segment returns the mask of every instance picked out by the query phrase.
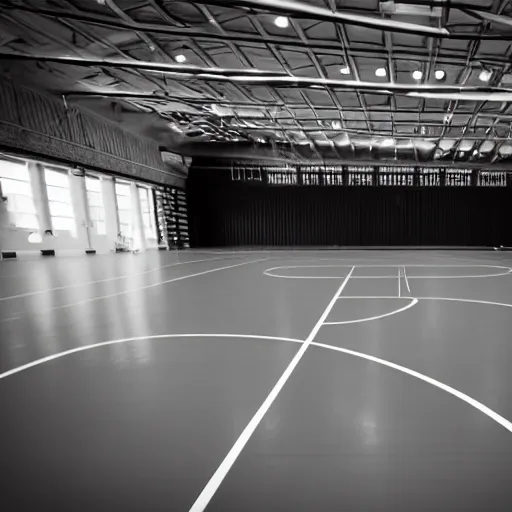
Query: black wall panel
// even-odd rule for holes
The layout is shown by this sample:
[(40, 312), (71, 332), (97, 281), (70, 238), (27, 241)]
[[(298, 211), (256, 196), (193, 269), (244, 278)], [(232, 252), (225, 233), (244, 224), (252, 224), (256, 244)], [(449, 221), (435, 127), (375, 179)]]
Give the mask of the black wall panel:
[(207, 186), (198, 180), (190, 183), (188, 190), (191, 245), (195, 247), (216, 246), (305, 246), (309, 245), (368, 246), (376, 245), (391, 246), (416, 245), (483, 246), (512, 245), (512, 231), (511, 192), (509, 188), (437, 187), (432, 188), (291, 186), (275, 187), (259, 186), (243, 183), (226, 183), (221, 186), (210, 182)]

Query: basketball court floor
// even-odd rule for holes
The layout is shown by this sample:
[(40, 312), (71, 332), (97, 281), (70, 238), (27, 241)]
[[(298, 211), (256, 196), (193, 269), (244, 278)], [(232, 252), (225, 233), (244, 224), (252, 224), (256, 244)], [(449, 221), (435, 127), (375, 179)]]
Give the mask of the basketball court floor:
[(1, 510), (257, 512), (308, 511), (512, 511), (512, 253), (485, 251), (193, 251), (11, 261), (0, 262), (0, 465), (2, 477), (0, 504)]

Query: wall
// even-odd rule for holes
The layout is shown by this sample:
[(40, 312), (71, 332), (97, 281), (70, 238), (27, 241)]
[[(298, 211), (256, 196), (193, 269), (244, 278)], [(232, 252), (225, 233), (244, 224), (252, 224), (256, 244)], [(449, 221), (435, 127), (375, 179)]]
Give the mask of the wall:
[(191, 180), (188, 189), (189, 217), (192, 247), (249, 245), (254, 246), (304, 246), (309, 245), (338, 246), (399, 246), (406, 245), (421, 246), (481, 246), (512, 245), (511, 212), (511, 188), (429, 187), (421, 188), (389, 187), (383, 188), (331, 186), (271, 187), (239, 183), (213, 184), (212, 177), (207, 187), (198, 180)]
[[(54, 249), (57, 255), (74, 254), (84, 254), (86, 250), (92, 249), (99, 253), (108, 253), (114, 250), (119, 231), (114, 179), (107, 175), (100, 175), (106, 225), (106, 234), (98, 234), (96, 227), (90, 220), (87, 194), (85, 184), (85, 172), (76, 170), (68, 173), (71, 197), (77, 232), (61, 231), (53, 229), (49, 208), (43, 169), (43, 165), (30, 161), (28, 165), (31, 188), (40, 228), (39, 232), (42, 237), (42, 243), (32, 243), (27, 240), (33, 230), (23, 229), (15, 227), (12, 216), (7, 212), (5, 204), (0, 204), (0, 251), (16, 251), (19, 256), (35, 254), (40, 254), (41, 250)], [(134, 232), (144, 232), (138, 188), (133, 181), (131, 188), (132, 198), (132, 204), (139, 207), (134, 207)], [(142, 252), (147, 249), (154, 249), (159, 246), (156, 240), (141, 240), (138, 245), (138, 249)], [(54, 236), (44, 234), (46, 230), (51, 230)]]
[(24, 154), (30, 157), (46, 157), (65, 164), (84, 166), (88, 168), (160, 184), (183, 186), (186, 170), (183, 165), (164, 164), (157, 143), (124, 130), (116, 124), (67, 104), (60, 99), (11, 82), (0, 75), (0, 148), (4, 151), (12, 151), (17, 154)]

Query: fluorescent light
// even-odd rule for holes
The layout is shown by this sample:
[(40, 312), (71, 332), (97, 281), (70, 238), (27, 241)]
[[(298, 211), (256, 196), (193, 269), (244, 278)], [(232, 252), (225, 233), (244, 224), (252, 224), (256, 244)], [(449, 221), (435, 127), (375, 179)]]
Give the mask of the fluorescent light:
[(385, 68), (379, 68), (375, 70), (375, 75), (379, 77), (385, 77), (387, 73)]
[(435, 71), (435, 77), (437, 80), (441, 80), (445, 78), (446, 74), (444, 70), (439, 69)]
[(177, 54), (175, 58), (176, 62), (181, 63), (183, 63), (187, 61), (186, 56), (182, 54)]
[(289, 25), (289, 21), (287, 17), (283, 16), (279, 16), (275, 18), (274, 22), (277, 27), (282, 28), (287, 28)]
[(341, 128), (341, 122), (339, 121), (333, 121), (332, 124), (332, 128), (336, 130), (340, 130)]
[(381, 143), (381, 147), (390, 147), (394, 146), (394, 140), (391, 138), (387, 138), (389, 139), (383, 139)]
[(491, 71), (483, 70), (482, 70), (479, 75), (479, 79), (484, 82), (488, 82), (490, 79), (492, 75)]
[(423, 75), (422, 71), (418, 70), (415, 70), (412, 75), (415, 80), (420, 80), (423, 76)]
[(351, 73), (350, 68), (349, 66), (344, 66), (340, 68), (340, 73), (344, 75), (349, 75)]

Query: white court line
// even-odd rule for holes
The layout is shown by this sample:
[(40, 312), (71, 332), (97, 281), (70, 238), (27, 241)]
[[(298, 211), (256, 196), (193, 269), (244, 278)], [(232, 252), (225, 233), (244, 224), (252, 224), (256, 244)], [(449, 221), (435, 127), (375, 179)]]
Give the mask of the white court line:
[(407, 288), (409, 293), (411, 293), (411, 291), (408, 280), (406, 273), (406, 269), (404, 265), (403, 269), (405, 281)]
[(345, 299), (385, 299), (404, 300), (410, 300), (414, 299), (411, 297), (407, 297), (387, 296), (351, 296), (343, 295), (339, 297), (338, 296), (338, 300)]
[[(423, 300), (432, 300), (462, 302), (481, 304), (488, 305), (493, 305), (512, 308), (512, 304), (488, 301), (473, 299), (453, 298), (441, 297), (425, 297), (417, 296), (419, 297), (414, 297), (420, 301)], [(400, 298), (394, 296), (349, 296), (343, 295), (338, 298), (338, 300), (343, 299), (394, 299), (396, 300)], [(399, 299), (412, 299), (412, 297), (402, 297)]]
[[(417, 276), (408, 276), (408, 279), (464, 279), (475, 278), (494, 277), (507, 275), (512, 273), (512, 268), (508, 267), (492, 265), (401, 265), (405, 267), (428, 268), (459, 268), (475, 267), (494, 268), (506, 270), (507, 271), (493, 274), (469, 275), (455, 275), (433, 276), (429, 275)], [(295, 265), (291, 266), (282, 266), (269, 268), (264, 271), (264, 275), (271, 277), (287, 279), (341, 279), (343, 276), (312, 276), (290, 275), (283, 275), (272, 272), (274, 271), (290, 269), (318, 268), (346, 268), (350, 265)], [(395, 279), (397, 275), (389, 275), (387, 276), (354, 276), (353, 279)], [(379, 267), (384, 268), (395, 267), (398, 265), (359, 265), (358, 263), (357, 267)]]
[(398, 297), (402, 296), (401, 295), (401, 278), (400, 267), (398, 267)]
[(356, 267), (352, 267), (351, 271), (345, 278), (328, 305), (310, 333), (294, 357), (269, 394), (243, 431), (220, 465), (210, 479), (190, 509), (190, 512), (203, 512), (213, 496), (245, 446), (248, 441), (271, 406), (294, 370), (302, 358), (307, 349), (314, 339), (348, 282), (355, 268)]
[(121, 276), (100, 279), (91, 281), (61, 286), (42, 290), (38, 290), (21, 294), (4, 297), (0, 297), (0, 301), (3, 301), (21, 298), (45, 293), (88, 285), (97, 283), (106, 282), (129, 278), (135, 276), (143, 275), (170, 267), (191, 263), (205, 262), (228, 258), (232, 256), (228, 256), (224, 257), (220, 257), (198, 260), (194, 260), (174, 263), (151, 269), (146, 271), (123, 275)]
[[(304, 341), (292, 338), (258, 335), (234, 334), (220, 334), (203, 333), (199, 334), (169, 334), (141, 336), (107, 341), (75, 348), (36, 360), (0, 374), (0, 380), (48, 362), (76, 353), (100, 347), (134, 341), (173, 338), (225, 338), (258, 339), (293, 342), (304, 345)], [(414, 377), (430, 384), (462, 400), (494, 420), (512, 433), (512, 422), (497, 413), (480, 402), (453, 388), (421, 373), (411, 369), (371, 355), (322, 343), (311, 341), (309, 345), (347, 354), (364, 359), (386, 366)]]
[[(386, 313), (376, 316), (358, 319), (341, 321), (324, 322), (324, 325), (343, 325), (359, 323), (371, 321), (380, 319), (400, 313), (412, 307), (418, 303), (418, 299), (414, 298), (406, 297), (392, 297), (395, 299), (402, 299), (411, 300), (411, 302), (405, 306), (399, 309)], [(381, 296), (377, 298), (382, 298)]]
[[(218, 268), (208, 270), (193, 274), (182, 276), (140, 287), (111, 294), (91, 298), (76, 302), (38, 310), (38, 314), (44, 312), (71, 307), (104, 299), (127, 294), (138, 291), (174, 282), (189, 278), (203, 275), (223, 270), (237, 267), (257, 262), (266, 261), (266, 257), (262, 259), (254, 260)], [(0, 319), (0, 322), (10, 321), (16, 319), (16, 317), (8, 317), (10, 318)], [(18, 312), (16, 315), (34, 314), (30, 313)]]
[(303, 344), (303, 340), (294, 339), (294, 338), (279, 337), (259, 335), (233, 334), (216, 334), (208, 333), (206, 334), (168, 334), (141, 336), (118, 339), (82, 346), (71, 349), (39, 359), (7, 371), (0, 374), (0, 379), (8, 377), (44, 363), (76, 353), (99, 347), (135, 341), (154, 339), (175, 338), (195, 338), (199, 337), (216, 338), (238, 338), (263, 339), (294, 342)]
[(313, 342), (312, 345), (347, 354), (374, 362), (388, 367), (404, 373), (428, 383), (462, 400), (486, 415), (512, 433), (512, 423), (502, 416), (480, 402), (448, 385), (427, 376), (419, 372), (383, 359), (372, 356), (368, 354), (316, 342)]
[[(439, 268), (459, 268), (475, 267), (498, 268), (510, 270), (510, 267), (504, 267), (500, 265), (485, 265), (481, 264), (469, 265), (434, 265), (418, 263), (397, 263), (375, 264), (376, 265), (354, 263), (355, 266), (362, 267), (396, 268), (397, 266), (406, 267), (416, 267)], [(274, 270), (282, 268), (331, 268), (351, 267), (353, 265), (288, 265), (286, 266), (269, 268), (268, 270)]]
[(450, 301), (461, 302), (481, 304), (490, 305), (495, 305), (504, 307), (508, 307), (512, 308), (512, 304), (488, 301), (472, 299), (453, 298), (435, 297), (416, 297), (420, 300), (431, 300)]

